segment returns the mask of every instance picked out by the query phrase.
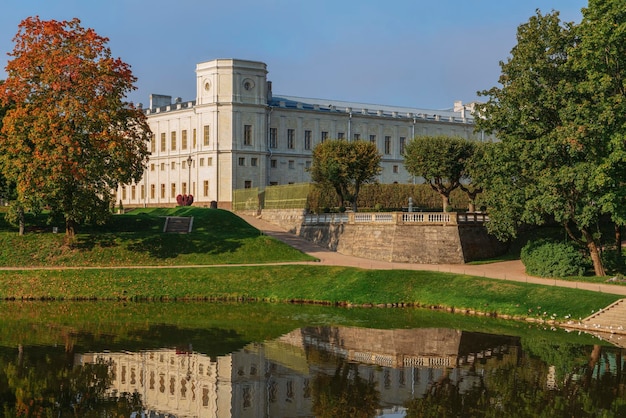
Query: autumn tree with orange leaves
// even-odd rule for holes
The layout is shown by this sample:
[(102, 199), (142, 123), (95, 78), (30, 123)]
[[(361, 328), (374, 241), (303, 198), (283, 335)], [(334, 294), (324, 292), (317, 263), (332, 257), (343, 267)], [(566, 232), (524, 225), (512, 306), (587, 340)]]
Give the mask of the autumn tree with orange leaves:
[(70, 21), (41, 20), (37, 17), (30, 17), (21, 22), (14, 40), (15, 46), (6, 68), (8, 76), (0, 88), (0, 104), (10, 107), (5, 116), (0, 134), (0, 172), (17, 186), (17, 206), (28, 208), (42, 206), (49, 207), (52, 213), (64, 216), (67, 238), (73, 238), (78, 225), (84, 222), (103, 222), (108, 217), (113, 199), (112, 192), (120, 184), (140, 180), (148, 156), (147, 143), (150, 131), (143, 112), (124, 100), (126, 95), (135, 88), (135, 80), (129, 65), (118, 58), (113, 58), (107, 45), (108, 39), (100, 36), (92, 29), (83, 28), (77, 18)]

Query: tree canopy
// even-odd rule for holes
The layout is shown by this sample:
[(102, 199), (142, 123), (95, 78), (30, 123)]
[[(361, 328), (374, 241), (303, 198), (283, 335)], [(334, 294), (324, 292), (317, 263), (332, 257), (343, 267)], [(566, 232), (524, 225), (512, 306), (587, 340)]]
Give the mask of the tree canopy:
[(375, 144), (361, 140), (348, 142), (344, 140), (326, 140), (315, 147), (313, 151), (313, 160), (310, 169), (311, 177), (313, 181), (323, 185), (329, 185), (336, 191), (339, 201), (339, 206), (344, 206), (346, 201), (350, 201), (354, 211), (357, 211), (357, 200), (362, 184), (373, 182), (381, 170), (380, 165), (381, 157)]
[(407, 143), (404, 153), (404, 164), (407, 170), (411, 175), (424, 178), (434, 191), (440, 194), (442, 198), (443, 210), (446, 211), (450, 203), (449, 201), (450, 193), (461, 185), (461, 180), (467, 180), (467, 167), (469, 160), (472, 156), (475, 148), (475, 143), (459, 137), (439, 136), (417, 136)]
[(67, 21), (44, 21), (35, 16), (21, 22), (14, 40), (15, 45), (6, 68), (7, 78), (0, 88), (0, 103), (4, 106), (11, 104), (3, 120), (0, 144), (0, 172), (16, 185), (18, 204), (24, 207), (44, 205), (65, 218), (67, 236), (74, 236), (76, 225), (85, 221), (103, 221), (110, 212), (112, 193), (120, 183), (128, 183), (141, 177), (147, 157), (147, 143), (149, 130), (144, 113), (125, 100), (127, 93), (133, 90), (135, 79), (128, 65), (118, 58), (113, 58), (107, 45), (108, 39), (100, 36), (92, 29), (83, 28), (78, 19)]
[(603, 217), (609, 217), (618, 225), (623, 225), (626, 218), (624, 199), (626, 195), (626, 97), (625, 93), (626, 61), (626, 12), (621, 1), (590, 0), (589, 7), (583, 10), (583, 21), (579, 24), (561, 22), (558, 12), (543, 14), (539, 11), (517, 30), (517, 43), (506, 62), (501, 62), (500, 86), (481, 92), (489, 101), (478, 108), (477, 128), (496, 133), (501, 142), (490, 148), (485, 157), (491, 168), (480, 180), (485, 186), (485, 199), (490, 211), (489, 229), (501, 237), (514, 237), (520, 224), (539, 225), (552, 220), (562, 224), (571, 238), (588, 249), (597, 276), (606, 274), (600, 254), (599, 223)]

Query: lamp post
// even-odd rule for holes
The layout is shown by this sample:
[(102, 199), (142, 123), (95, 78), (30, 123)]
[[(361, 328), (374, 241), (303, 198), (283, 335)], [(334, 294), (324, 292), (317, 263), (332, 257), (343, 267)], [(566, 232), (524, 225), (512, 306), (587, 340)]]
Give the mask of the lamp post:
[(191, 191), (191, 179), (190, 181), (191, 175), (191, 166), (193, 159), (192, 161), (191, 155), (189, 155), (186, 161), (187, 161), (188, 169), (188, 195), (192, 194)]

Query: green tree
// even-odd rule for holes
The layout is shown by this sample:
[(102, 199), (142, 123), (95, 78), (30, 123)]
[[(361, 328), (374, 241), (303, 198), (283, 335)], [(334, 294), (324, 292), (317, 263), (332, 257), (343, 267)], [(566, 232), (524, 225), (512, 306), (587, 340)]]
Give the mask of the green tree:
[(593, 174), (593, 187), (599, 190), (597, 203), (600, 207), (603, 214), (609, 214), (615, 226), (615, 248), (621, 263), (621, 227), (626, 224), (626, 166), (624, 162), (626, 157), (626, 57), (623, 53), (626, 48), (626, 12), (623, 1), (609, 0), (590, 0), (588, 8), (583, 9), (583, 19), (577, 33), (580, 43), (570, 52), (574, 69), (585, 76), (584, 82), (579, 86), (580, 96), (577, 101), (567, 101), (568, 111), (572, 111), (575, 118), (572, 131), (583, 137), (578, 141), (589, 150), (588, 142), (595, 137), (595, 142), (591, 144), (600, 150), (596, 168)]
[(487, 148), (494, 144), (491, 142), (470, 142), (471, 150), (471, 154), (466, 161), (465, 165), (464, 179), (461, 180), (459, 187), (466, 195), (468, 199), (468, 212), (475, 212), (478, 195), (483, 194), (483, 186), (477, 182), (480, 177), (480, 173), (486, 172), (490, 168), (486, 165), (485, 158), (485, 153)]
[(309, 170), (313, 181), (322, 185), (331, 186), (337, 194), (339, 201), (339, 206), (343, 206), (348, 199), (352, 204), (353, 210), (357, 212), (357, 201), (362, 185), (368, 183), (373, 182), (381, 170), (380, 166), (381, 156), (376, 148), (375, 144), (361, 140), (348, 142), (344, 140), (326, 140), (315, 147), (313, 151), (313, 161)]
[(124, 100), (127, 93), (135, 88), (133, 84), (136, 80), (127, 64), (111, 56), (111, 51), (106, 45), (108, 40), (81, 26), (78, 19), (67, 21), (45, 21), (31, 17), (20, 23), (11, 57), (6, 69), (8, 76), (0, 90), (0, 103), (5, 106), (12, 104), (4, 118), (0, 141), (0, 172), (16, 185), (18, 206), (29, 208), (41, 203), (50, 207), (53, 213), (62, 214), (65, 220), (67, 237), (72, 239), (77, 225), (86, 221), (103, 222), (110, 213), (112, 193), (120, 183), (128, 183), (141, 177), (148, 153), (147, 144), (149, 130), (144, 113)]
[(515, 236), (521, 224), (541, 225), (550, 219), (562, 224), (570, 237), (587, 249), (598, 277), (606, 274), (600, 254), (601, 238), (598, 226), (602, 216), (610, 216), (616, 224), (623, 225), (626, 217), (624, 209), (626, 156), (624, 139), (626, 134), (626, 104), (623, 84), (626, 59), (622, 53), (626, 44), (626, 18), (622, 2), (591, 0), (588, 8), (583, 10), (583, 20), (580, 25), (561, 22), (558, 12), (543, 15), (539, 12), (518, 28), (517, 43), (507, 61), (500, 63), (502, 71), (499, 81), (501, 86), (480, 93), (490, 99), (478, 109), (477, 128), (496, 133), (501, 142), (487, 151), (485, 158), (491, 168), (479, 181), (485, 186), (485, 200), (489, 207), (490, 217), (489, 230), (502, 238)]
[(323, 186), (331, 186), (336, 192), (338, 199), (338, 205), (343, 207), (348, 191), (347, 168), (345, 162), (345, 155), (347, 155), (347, 150), (348, 142), (341, 140), (327, 140), (314, 147), (312, 155), (312, 163), (309, 170), (313, 181)]
[(431, 188), (442, 197), (443, 210), (445, 212), (450, 204), (450, 193), (460, 186), (462, 180), (467, 180), (467, 165), (475, 147), (474, 143), (459, 137), (439, 136), (418, 136), (407, 143), (404, 153), (404, 164), (407, 170), (411, 175), (424, 178)]

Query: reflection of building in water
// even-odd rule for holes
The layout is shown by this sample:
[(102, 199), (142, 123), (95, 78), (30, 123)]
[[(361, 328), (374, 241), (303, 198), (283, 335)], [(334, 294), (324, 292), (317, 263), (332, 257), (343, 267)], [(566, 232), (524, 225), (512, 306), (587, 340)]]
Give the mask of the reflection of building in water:
[[(448, 379), (457, 387), (461, 395), (481, 381), (483, 365), (491, 358), (515, 362), (519, 345), (519, 338), (465, 332), (451, 329), (434, 329), (391, 330), (377, 329), (337, 327), (308, 327), (294, 331), (278, 339), (281, 342), (300, 347), (310, 353), (312, 349), (333, 353), (338, 357), (354, 362), (360, 363), (358, 374), (371, 382), (375, 382), (380, 394), (381, 407), (385, 410), (398, 410), (409, 399), (424, 396), (433, 383)], [(328, 365), (310, 362), (310, 369), (332, 374), (335, 369), (322, 369)]]
[(264, 357), (262, 346), (254, 345), (247, 349), (213, 359), (200, 353), (187, 353), (168, 349), (138, 352), (84, 354), (77, 360), (81, 363), (111, 362), (110, 371), (112, 380), (111, 391), (119, 393), (139, 393), (145, 409), (160, 417), (218, 417), (299, 416), (296, 411), (310, 411), (311, 407), (308, 375), (305, 370), (293, 371)]
[(154, 416), (199, 417), (310, 417), (313, 404), (312, 384), (317, 375), (333, 376), (339, 361), (358, 363), (359, 376), (374, 385), (379, 392), (381, 412), (402, 410), (405, 402), (410, 399), (423, 396), (432, 384), (444, 378), (449, 379), (464, 392), (480, 380), (481, 363), (492, 357), (515, 359), (516, 355), (507, 356), (507, 350), (518, 345), (517, 339), (469, 333), (446, 329), (384, 330), (357, 328), (310, 327), (294, 331), (276, 340), (259, 344), (252, 344), (237, 352), (215, 358), (201, 354), (167, 349), (134, 353), (103, 353), (82, 355), (78, 360), (82, 363), (111, 361), (111, 390), (120, 393), (139, 393), (145, 409)]

